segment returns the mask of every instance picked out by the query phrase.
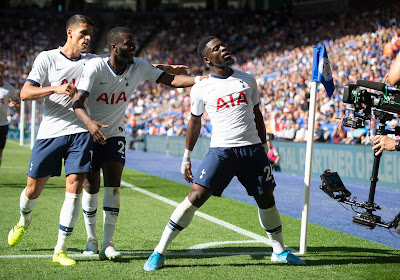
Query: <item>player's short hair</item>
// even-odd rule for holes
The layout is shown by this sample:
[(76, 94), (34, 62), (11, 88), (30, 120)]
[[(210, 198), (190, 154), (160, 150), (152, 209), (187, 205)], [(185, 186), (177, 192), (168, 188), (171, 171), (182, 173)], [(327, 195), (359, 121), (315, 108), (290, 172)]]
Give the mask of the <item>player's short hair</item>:
[(207, 44), (207, 43), (216, 38), (216, 36), (208, 36), (202, 39), (201, 39), (198, 45), (197, 50), (198, 55), (202, 58), (205, 56), (205, 48)]
[(132, 33), (132, 32), (129, 28), (125, 27), (116, 27), (109, 30), (109, 32), (107, 34), (107, 45), (110, 46), (114, 44), (116, 44), (122, 40), (121, 34), (126, 33)]
[(66, 29), (70, 29), (73, 26), (80, 23), (84, 23), (88, 24), (92, 26), (94, 26), (94, 24), (93, 20), (89, 18), (90, 17), (83, 15), (77, 14), (69, 18), (66, 24)]

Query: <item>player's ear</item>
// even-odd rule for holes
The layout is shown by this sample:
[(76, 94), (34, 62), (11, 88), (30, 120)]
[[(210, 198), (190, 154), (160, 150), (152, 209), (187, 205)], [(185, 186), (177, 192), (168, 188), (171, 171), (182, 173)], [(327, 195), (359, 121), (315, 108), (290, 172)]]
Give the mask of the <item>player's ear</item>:
[(110, 47), (110, 51), (114, 51), (114, 52), (118, 53), (118, 48), (117, 50), (116, 44), (111, 44)]
[(203, 61), (207, 64), (210, 64), (210, 59), (207, 57), (203, 57)]
[(73, 33), (72, 29), (68, 28), (70, 29), (67, 29), (66, 34), (67, 32), (67, 37), (71, 37), (72, 35), (72, 31)]

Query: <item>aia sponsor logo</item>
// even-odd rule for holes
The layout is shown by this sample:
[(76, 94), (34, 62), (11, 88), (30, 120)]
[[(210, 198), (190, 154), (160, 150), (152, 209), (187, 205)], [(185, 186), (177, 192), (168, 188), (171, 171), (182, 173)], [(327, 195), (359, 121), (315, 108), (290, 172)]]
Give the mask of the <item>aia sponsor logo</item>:
[[(61, 83), (61, 85), (68, 83), (69, 83), (67, 79), (63, 79)], [(69, 84), (75, 85), (76, 83), (76, 79), (72, 79), (72, 83)]]
[(218, 98), (217, 102), (217, 106), (216, 112), (220, 112), (218, 111), (224, 108), (225, 108), (229, 109), (240, 105), (243, 103), (248, 104), (248, 102), (246, 96), (244, 92), (240, 92), (239, 94), (231, 94), (227, 97), (230, 99), (226, 100), (222, 99), (224, 98)]
[(106, 104), (117, 104), (120, 102), (127, 102), (127, 100), (125, 92), (121, 92), (120, 94), (113, 93), (111, 94), (103, 93), (95, 100), (98, 102), (103, 102)]

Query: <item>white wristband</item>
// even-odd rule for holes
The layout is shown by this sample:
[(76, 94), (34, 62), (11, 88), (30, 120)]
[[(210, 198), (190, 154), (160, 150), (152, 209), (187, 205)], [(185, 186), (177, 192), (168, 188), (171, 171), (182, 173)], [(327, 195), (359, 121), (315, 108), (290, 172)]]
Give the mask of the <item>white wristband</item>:
[(200, 82), (200, 80), (201, 76), (196, 76), (195, 79), (195, 84)]
[(192, 151), (189, 150), (185, 148), (184, 155), (183, 154), (183, 159), (190, 162), (190, 158)]

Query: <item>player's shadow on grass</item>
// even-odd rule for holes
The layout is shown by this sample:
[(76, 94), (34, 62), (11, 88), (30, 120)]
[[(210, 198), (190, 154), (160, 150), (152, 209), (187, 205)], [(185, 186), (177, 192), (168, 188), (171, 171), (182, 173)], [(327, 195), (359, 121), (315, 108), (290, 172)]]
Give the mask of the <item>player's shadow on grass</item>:
[[(307, 266), (339, 265), (348, 264), (371, 264), (400, 263), (400, 252), (397, 250), (377, 249), (354, 247), (308, 247), (308, 253), (300, 257), (305, 260)], [(284, 263), (270, 262), (271, 248), (255, 247), (219, 247), (219, 248), (196, 250), (180, 250), (168, 251), (167, 255), (167, 259), (210, 259), (222, 257), (234, 257), (240, 255), (247, 255), (256, 261), (262, 261), (249, 265), (287, 265)], [(151, 252), (145, 253), (142, 251), (131, 251), (125, 250), (124, 252), (123, 262), (128, 261), (145, 260), (150, 256)], [(245, 266), (250, 264), (232, 264), (226, 263), (220, 264), (216, 264), (210, 261), (210, 264), (201, 264), (197, 265), (194, 263), (190, 265), (169, 265), (166, 263), (165, 267), (211, 266)]]

